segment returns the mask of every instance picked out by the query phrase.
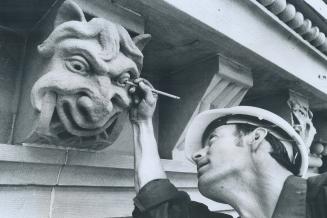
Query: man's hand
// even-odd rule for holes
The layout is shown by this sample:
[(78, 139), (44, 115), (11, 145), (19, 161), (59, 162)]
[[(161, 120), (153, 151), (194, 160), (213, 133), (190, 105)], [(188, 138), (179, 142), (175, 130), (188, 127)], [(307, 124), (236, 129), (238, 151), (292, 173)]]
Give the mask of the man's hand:
[(133, 96), (132, 97), (133, 104), (130, 111), (130, 119), (131, 121), (136, 123), (145, 121), (152, 120), (153, 114), (155, 110), (157, 99), (158, 98), (157, 94), (153, 93), (152, 92), (151, 90), (153, 87), (150, 82), (142, 78), (139, 78), (134, 81), (135, 84), (138, 84), (138, 87), (132, 87), (129, 89), (129, 93)]

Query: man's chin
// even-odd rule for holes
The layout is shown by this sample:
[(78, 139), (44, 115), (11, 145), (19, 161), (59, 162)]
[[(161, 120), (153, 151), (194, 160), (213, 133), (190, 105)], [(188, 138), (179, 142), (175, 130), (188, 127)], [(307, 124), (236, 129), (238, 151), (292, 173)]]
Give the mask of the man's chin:
[(221, 191), (219, 188), (220, 180), (216, 178), (210, 178), (210, 176), (203, 174), (198, 179), (198, 188), (200, 193), (204, 196), (210, 199), (220, 203), (225, 203), (221, 198), (220, 200), (221, 195), (219, 194), (217, 194)]
[(221, 203), (226, 204), (226, 202), (221, 199), (222, 195), (220, 194), (219, 193), (213, 186), (202, 184), (199, 183), (199, 187), (198, 188), (200, 193), (205, 197), (218, 203)]
[(215, 197), (212, 191), (211, 190), (210, 192), (211, 188), (205, 185), (203, 185), (199, 184), (199, 192), (205, 197), (212, 200), (216, 201)]
[(199, 177), (198, 180), (198, 188), (201, 194), (205, 196), (207, 196), (207, 194), (211, 191), (208, 191), (212, 188), (211, 187), (210, 183), (206, 177), (205, 179), (205, 175), (203, 175)]

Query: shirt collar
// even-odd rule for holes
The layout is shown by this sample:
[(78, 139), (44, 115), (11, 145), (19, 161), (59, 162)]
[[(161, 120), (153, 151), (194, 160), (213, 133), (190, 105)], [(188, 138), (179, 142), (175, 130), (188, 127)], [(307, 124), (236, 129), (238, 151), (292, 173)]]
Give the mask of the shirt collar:
[(272, 218), (305, 218), (306, 216), (306, 198), (307, 184), (305, 179), (299, 177), (293, 176), (289, 176), (286, 180), (280, 195), (275, 209)]

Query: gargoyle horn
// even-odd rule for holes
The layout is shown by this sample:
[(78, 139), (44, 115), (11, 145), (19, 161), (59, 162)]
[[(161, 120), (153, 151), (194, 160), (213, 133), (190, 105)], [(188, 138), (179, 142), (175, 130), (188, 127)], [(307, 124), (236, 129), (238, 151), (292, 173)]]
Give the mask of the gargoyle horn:
[(140, 51), (142, 51), (146, 45), (151, 39), (151, 35), (149, 34), (143, 34), (139, 35), (133, 38), (133, 41)]
[(70, 0), (65, 0), (67, 1), (64, 1), (58, 10), (57, 15), (54, 22), (54, 26), (56, 27), (61, 24), (68, 21), (74, 21), (72, 20), (86, 22), (86, 19), (82, 10), (76, 3)]

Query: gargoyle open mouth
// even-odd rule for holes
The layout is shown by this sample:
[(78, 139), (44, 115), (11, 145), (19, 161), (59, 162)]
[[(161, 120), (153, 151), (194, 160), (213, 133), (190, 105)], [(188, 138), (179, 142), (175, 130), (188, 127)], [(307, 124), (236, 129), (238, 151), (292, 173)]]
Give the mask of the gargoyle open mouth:
[(114, 104), (110, 101), (81, 93), (62, 94), (54, 90), (50, 91), (49, 90), (44, 93), (42, 100), (42, 106), (39, 115), (39, 122), (34, 136), (32, 135), (25, 141), (35, 143), (47, 143), (59, 145), (67, 147), (84, 148), (99, 150), (112, 144), (118, 138), (126, 119), (126, 113), (122, 113), (123, 109)]
[[(58, 96), (56, 106), (57, 112), (59, 117), (61, 121), (64, 125), (67, 131), (73, 135), (82, 136), (91, 136), (96, 135), (102, 132), (110, 126), (116, 120), (118, 115), (122, 111), (113, 106), (112, 106), (111, 102), (103, 102), (105, 101), (91, 99), (90, 97), (83, 95), (82, 96), (76, 95), (66, 95), (64, 96)], [(110, 109), (107, 108), (110, 107)]]

